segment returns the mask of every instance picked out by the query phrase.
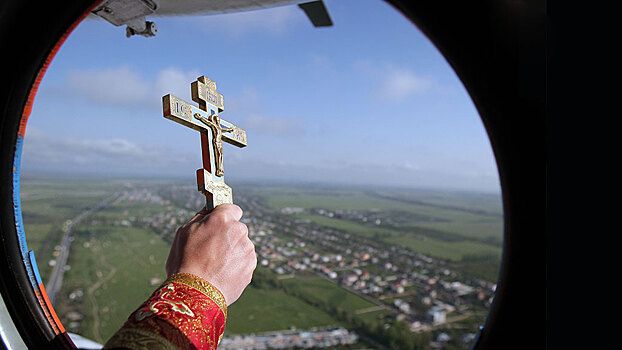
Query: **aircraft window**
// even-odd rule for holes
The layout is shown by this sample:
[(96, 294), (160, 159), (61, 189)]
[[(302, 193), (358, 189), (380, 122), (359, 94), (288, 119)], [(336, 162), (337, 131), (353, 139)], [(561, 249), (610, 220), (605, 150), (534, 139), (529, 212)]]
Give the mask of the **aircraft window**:
[[(248, 148), (224, 147), (224, 172), (258, 251), (258, 266), (251, 285), (230, 309), (221, 349), (236, 348), (241, 344), (287, 342), (292, 346), (342, 345), (346, 348), (374, 347), (468, 349), (485, 318), (493, 297), (501, 261), (503, 220), (498, 174), (490, 144), (473, 103), (455, 73), (434, 46), (406, 18), (382, 1), (325, 1), (334, 26), (315, 29), (297, 5), (233, 14), (153, 19), (159, 27), (155, 37), (126, 37), (123, 29), (102, 20), (85, 19), (69, 37), (50, 66), (39, 89), (28, 124), (22, 157), (21, 196), (25, 231), (51, 302), (67, 331), (103, 345), (129, 315), (165, 278), (164, 265), (175, 230), (201, 208), (205, 199), (196, 190), (194, 172), (202, 166), (199, 134), (162, 117), (161, 96), (170, 93), (191, 102), (190, 84), (203, 74), (215, 81), (226, 105), (220, 116), (247, 130)], [(302, 335), (306, 343), (294, 343)]]

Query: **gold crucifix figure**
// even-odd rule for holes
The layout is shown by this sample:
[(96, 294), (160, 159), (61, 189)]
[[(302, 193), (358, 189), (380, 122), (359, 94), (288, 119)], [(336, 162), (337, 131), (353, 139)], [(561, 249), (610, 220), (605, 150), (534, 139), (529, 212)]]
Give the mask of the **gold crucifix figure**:
[(230, 128), (224, 127), (220, 124), (220, 117), (216, 114), (211, 114), (207, 119), (199, 114), (195, 114), (194, 117), (198, 119), (202, 122), (212, 130), (212, 144), (214, 148), (215, 157), (215, 174), (218, 176), (222, 176), (224, 173), (223, 166), (222, 135), (223, 131), (226, 132), (230, 132), (234, 131), (234, 128)]
[(201, 137), (203, 168), (197, 170), (197, 178), (198, 190), (206, 196), (206, 206), (210, 209), (220, 204), (227, 203), (233, 203), (231, 188), (224, 183), (223, 154), (223, 141), (239, 147), (247, 146), (246, 134), (244, 130), (225, 120), (220, 119), (219, 115), (224, 109), (223, 96), (216, 91), (216, 83), (205, 76), (201, 76), (191, 84), (192, 99), (199, 104), (198, 108), (170, 94), (163, 96), (163, 107), (164, 117), (201, 132)]

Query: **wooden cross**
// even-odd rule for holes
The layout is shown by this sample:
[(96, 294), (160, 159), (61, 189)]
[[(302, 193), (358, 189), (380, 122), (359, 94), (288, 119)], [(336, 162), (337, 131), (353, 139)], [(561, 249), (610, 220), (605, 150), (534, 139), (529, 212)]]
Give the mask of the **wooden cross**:
[(201, 76), (191, 84), (192, 100), (200, 104), (198, 108), (170, 94), (163, 96), (163, 109), (164, 117), (201, 132), (201, 139), (203, 168), (197, 170), (197, 180), (198, 190), (206, 196), (206, 205), (209, 210), (223, 203), (233, 203), (231, 188), (224, 181), (222, 142), (224, 141), (239, 147), (247, 147), (246, 131), (225, 120), (220, 119), (219, 113), (224, 111), (223, 95), (216, 91), (216, 83), (205, 76)]

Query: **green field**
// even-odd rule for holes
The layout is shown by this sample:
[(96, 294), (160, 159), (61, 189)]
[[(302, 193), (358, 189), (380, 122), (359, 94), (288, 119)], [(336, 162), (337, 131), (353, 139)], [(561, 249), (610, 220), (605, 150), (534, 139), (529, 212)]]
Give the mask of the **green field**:
[(415, 217), (428, 217), (436, 219), (440, 222), (413, 222), (398, 228), (382, 226), (365, 225), (361, 223), (310, 213), (296, 214), (300, 218), (309, 220), (321, 226), (328, 227), (367, 238), (375, 238), (387, 244), (407, 247), (414, 251), (434, 257), (460, 262), (465, 256), (498, 256), (500, 261), (502, 243), (503, 221), (500, 198), (498, 195), (432, 191), (406, 191), (410, 197), (399, 191), (366, 191), (358, 189), (326, 189), (265, 186), (249, 189), (250, 193), (264, 197), (272, 209), (279, 210), (285, 207), (299, 207), (308, 209), (319, 208), (327, 210), (354, 210), (365, 211), (376, 210), (388, 212), (394, 211), (409, 213)]
[(332, 281), (322, 277), (313, 276), (312, 277), (285, 279), (280, 282), (285, 286), (291, 288), (293, 292), (304, 296), (312, 302), (320, 304), (326, 304), (327, 307), (340, 308), (349, 311), (354, 312), (376, 306), (377, 305), (339, 286)]
[[(246, 289), (242, 296), (229, 310), (230, 315), (227, 324), (227, 334), (240, 334), (289, 329), (294, 328), (302, 329), (322, 326), (337, 325), (348, 326), (348, 322), (344, 322), (343, 314), (355, 315), (359, 318), (366, 321), (375, 321), (387, 314), (388, 310), (372, 302), (341, 287), (328, 279), (312, 275), (289, 278), (279, 279), (270, 271), (260, 267), (250, 287)], [(262, 280), (258, 286), (257, 279)]]
[(285, 293), (281, 290), (276, 288), (262, 289), (249, 287), (244, 292), (240, 299), (233, 304), (228, 310), (228, 317), (225, 335), (234, 334), (242, 334), (289, 329), (293, 327), (300, 329), (306, 329), (314, 327), (339, 324), (341, 323), (326, 312)]
[(401, 198), (405, 196), (401, 190), (394, 190), (390, 192), (373, 191), (362, 188), (343, 189), (339, 188), (313, 187), (294, 187), (259, 186), (248, 189), (251, 193), (267, 197), (267, 204), (274, 208), (291, 207), (299, 207), (308, 208), (319, 207), (332, 210), (345, 209), (363, 210), (378, 209), (385, 211), (395, 210), (434, 216), (445, 217), (463, 221), (471, 219), (477, 219), (479, 215), (474, 216), (469, 214), (479, 211), (484, 211), (501, 216), (502, 214), (500, 196), (492, 194), (475, 194), (455, 192), (444, 192), (408, 190), (409, 195), (417, 198), (417, 201), (408, 201)]
[(80, 212), (93, 206), (112, 194), (116, 185), (107, 181), (100, 181), (85, 179), (67, 179), (51, 177), (41, 177), (31, 178), (27, 177), (21, 180), (20, 197), (21, 195), (22, 212), (28, 248), (34, 251), (42, 279), (46, 283), (50, 269), (48, 263), (53, 257), (54, 246), (59, 243), (62, 233), (62, 227), (65, 221), (76, 217)]
[[(61, 292), (65, 302), (60, 304), (59, 313), (64, 316), (69, 310), (75, 310), (87, 317), (75, 331), (83, 336), (101, 342), (109, 338), (125, 321), (131, 312), (141, 304), (165, 278), (164, 265), (170, 246), (147, 230), (130, 227), (116, 227), (83, 225), (76, 233), (71, 252), (69, 263), (72, 267), (65, 275), (65, 281)], [(69, 294), (82, 289), (84, 297), (74, 301), (68, 299)], [(63, 324), (70, 324), (65, 317)]]
[[(426, 191), (370, 190), (349, 188), (272, 186), (257, 186), (242, 185), (235, 189), (238, 197), (258, 197), (274, 213), (285, 207), (332, 210), (354, 210), (376, 215), (394, 216), (399, 218), (400, 225), (375, 225), (348, 218), (329, 217), (310, 211), (294, 215), (293, 219), (306, 219), (323, 229), (331, 229), (390, 246), (398, 246), (448, 261), (448, 266), (466, 275), (494, 281), (498, 273), (501, 250), (503, 219), (499, 197), (494, 195)], [(102, 343), (121, 326), (129, 314), (145, 300), (165, 277), (164, 266), (170, 245), (168, 241), (177, 227), (188, 218), (177, 214), (185, 201), (183, 197), (157, 202), (117, 202), (93, 214), (76, 226), (64, 284), (55, 307), (67, 329)], [(309, 273), (278, 279), (270, 270), (259, 269), (252, 284), (229, 310), (226, 335), (254, 333), (294, 328), (303, 329), (328, 325), (381, 324), (392, 311), (352, 292), (325, 278)], [(50, 269), (48, 263), (60, 239), (64, 222), (119, 190), (134, 186), (150, 189), (155, 194), (170, 193), (170, 186), (164, 181), (37, 179), (22, 180), (22, 203), (29, 248), (35, 251), (42, 278), (46, 283)], [(145, 224), (141, 224), (141, 219), (157, 217), (163, 213), (173, 213), (166, 220), (167, 228), (156, 230)], [(309, 243), (305, 249), (320, 249), (317, 243)], [(282, 240), (291, 239), (280, 231), (276, 236)], [(375, 273), (378, 266), (368, 266), (369, 271)]]

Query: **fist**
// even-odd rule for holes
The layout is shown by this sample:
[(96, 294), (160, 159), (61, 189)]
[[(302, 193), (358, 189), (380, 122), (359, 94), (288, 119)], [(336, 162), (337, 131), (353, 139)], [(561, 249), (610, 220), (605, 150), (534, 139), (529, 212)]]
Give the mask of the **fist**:
[(209, 282), (224, 295), (227, 306), (236, 301), (250, 282), (257, 263), (255, 248), (248, 236), (248, 227), (239, 221), (243, 214), (242, 210), (235, 204), (222, 204), (210, 211), (204, 208), (187, 223), (179, 228), (176, 233), (166, 264), (166, 272), (168, 276), (177, 273), (189, 273), (200, 277)]

